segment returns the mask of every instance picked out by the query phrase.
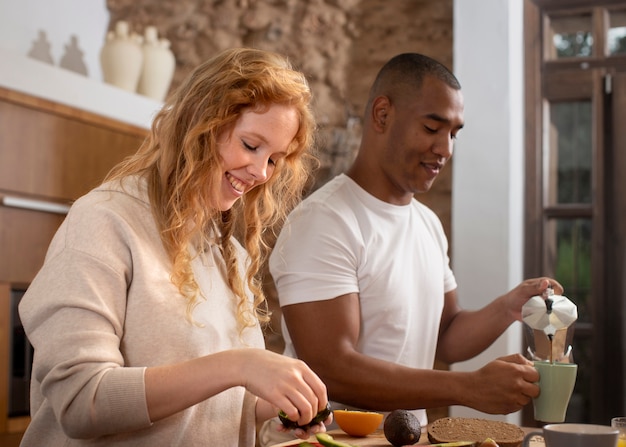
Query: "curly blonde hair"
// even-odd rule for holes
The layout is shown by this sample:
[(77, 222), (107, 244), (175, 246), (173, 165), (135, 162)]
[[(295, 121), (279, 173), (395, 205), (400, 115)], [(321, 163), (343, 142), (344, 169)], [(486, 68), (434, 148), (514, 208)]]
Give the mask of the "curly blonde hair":
[[(161, 232), (161, 239), (173, 263), (172, 280), (187, 301), (187, 314), (191, 321), (193, 309), (199, 302), (199, 290), (191, 268), (193, 254), (187, 249), (191, 243), (200, 251), (212, 243), (218, 243), (225, 262), (228, 282), (237, 299), (237, 318), (241, 329), (270, 320), (259, 272), (270, 250), (269, 241), (273, 234), (263, 230), (276, 228), (301, 198), (314, 161), (312, 153), (315, 122), (310, 108), (311, 92), (305, 76), (295, 69), (286, 58), (275, 53), (256, 49), (237, 48), (225, 51), (197, 67), (167, 101), (155, 118), (149, 135), (138, 151), (113, 169), (106, 180), (115, 180), (135, 173), (146, 177), (153, 215)], [(244, 111), (262, 110), (274, 104), (287, 105), (295, 108), (299, 116), (299, 128), (287, 151), (287, 156), (278, 161), (274, 173), (267, 182), (252, 189), (227, 211), (220, 211), (215, 205), (223, 173), (217, 142), (222, 133), (231, 131)], [(249, 255), (244, 280), (240, 271), (236, 248), (233, 242), (237, 234)], [(246, 286), (254, 296), (253, 306), (247, 298)]]

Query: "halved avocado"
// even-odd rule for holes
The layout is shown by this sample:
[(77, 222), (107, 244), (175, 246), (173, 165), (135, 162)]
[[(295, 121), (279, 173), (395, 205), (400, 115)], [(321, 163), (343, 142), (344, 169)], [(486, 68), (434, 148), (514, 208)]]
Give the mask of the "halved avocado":
[(320, 444), (326, 447), (355, 447), (350, 444), (341, 441), (335, 440), (332, 436), (327, 433), (319, 433), (315, 435)]
[(453, 442), (444, 443), (432, 444), (428, 446), (430, 447), (459, 447), (476, 446), (477, 444), (476, 442), (470, 441), (457, 441)]
[(302, 428), (300, 429), (307, 430), (312, 426), (321, 423), (328, 418), (331, 413), (331, 408), (329, 403), (327, 406), (316, 414), (316, 416), (307, 424), (300, 426), (296, 422), (289, 419), (284, 411), (280, 410), (278, 416), (281, 422), (286, 428), (291, 429)]

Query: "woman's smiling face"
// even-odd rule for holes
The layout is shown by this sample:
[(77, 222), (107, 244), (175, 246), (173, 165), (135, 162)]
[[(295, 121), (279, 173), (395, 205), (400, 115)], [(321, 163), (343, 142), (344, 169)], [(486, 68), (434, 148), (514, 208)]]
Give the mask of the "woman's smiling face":
[(223, 174), (217, 207), (222, 211), (230, 209), (238, 199), (253, 188), (268, 181), (274, 172), (276, 163), (281, 158), (286, 156), (288, 147), (293, 140), (299, 128), (299, 118), (296, 108), (285, 105), (274, 104), (265, 109), (258, 111), (251, 109), (244, 112), (240, 117), (231, 131), (219, 139), (218, 148), (223, 163), (222, 168)]

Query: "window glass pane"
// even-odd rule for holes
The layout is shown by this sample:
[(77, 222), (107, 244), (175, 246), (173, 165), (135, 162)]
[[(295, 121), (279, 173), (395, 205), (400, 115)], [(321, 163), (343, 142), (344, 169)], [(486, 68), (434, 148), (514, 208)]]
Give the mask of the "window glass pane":
[(610, 55), (621, 54), (626, 54), (626, 10), (617, 10), (615, 11), (611, 11), (609, 16), (610, 20), (610, 24), (607, 37), (609, 52)]
[(547, 34), (550, 38), (552, 45), (547, 48), (546, 59), (553, 59), (579, 57), (591, 57), (593, 52), (592, 17), (590, 13), (574, 15), (555, 17), (550, 17)]
[(552, 266), (555, 279), (563, 285), (567, 297), (578, 306), (578, 322), (592, 322), (590, 305), (592, 288), (591, 279), (591, 247), (592, 227), (590, 219), (578, 218), (576, 219), (550, 219), (548, 226), (547, 241), (546, 245), (548, 264)]
[(591, 203), (592, 144), (591, 125), (591, 101), (577, 101), (575, 102), (567, 102), (551, 103), (549, 113), (550, 121), (549, 139), (547, 143), (548, 159), (546, 160), (548, 168), (547, 175), (547, 199), (549, 204)]

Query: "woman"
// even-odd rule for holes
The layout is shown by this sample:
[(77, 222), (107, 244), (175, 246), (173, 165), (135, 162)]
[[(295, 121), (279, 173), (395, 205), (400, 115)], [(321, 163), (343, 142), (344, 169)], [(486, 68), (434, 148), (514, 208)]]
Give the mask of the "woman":
[[(96, 445), (177, 445), (254, 446), (255, 423), (277, 415), (279, 408), (303, 425), (327, 404), (326, 387), (305, 364), (265, 350), (260, 324), (269, 319), (258, 273), (268, 250), (265, 229), (277, 226), (299, 198), (307, 177), (314, 124), (309, 106), (310, 90), (304, 77), (279, 55), (254, 49), (233, 49), (223, 52), (196, 69), (156, 115), (150, 135), (136, 154), (114, 168), (105, 183), (77, 201), (53, 239), (44, 264), (20, 304), (20, 316), (35, 352), (31, 390), (31, 422), (21, 444), (25, 446)], [(320, 424), (310, 431), (325, 430)]]

